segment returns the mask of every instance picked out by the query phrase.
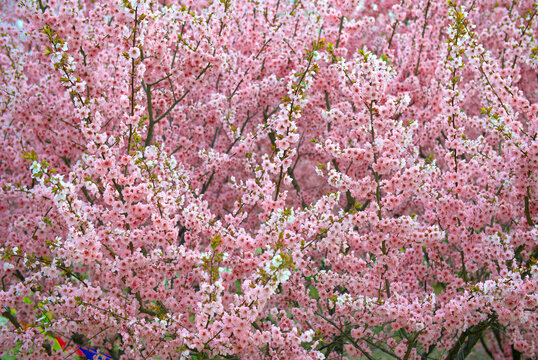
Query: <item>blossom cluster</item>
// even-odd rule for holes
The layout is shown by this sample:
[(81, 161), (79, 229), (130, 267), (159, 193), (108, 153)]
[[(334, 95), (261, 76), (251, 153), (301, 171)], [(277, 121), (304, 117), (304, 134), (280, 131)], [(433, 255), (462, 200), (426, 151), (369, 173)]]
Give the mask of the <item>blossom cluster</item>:
[(26, 0), (0, 2), (0, 307), (0, 354), (19, 358), (64, 359), (71, 355), (54, 346), (54, 338), (92, 348), (115, 359), (417, 359), (463, 359), (472, 354), (497, 359), (538, 358), (538, 26), (536, 1), (388, 0), (384, 1), (252, 0)]

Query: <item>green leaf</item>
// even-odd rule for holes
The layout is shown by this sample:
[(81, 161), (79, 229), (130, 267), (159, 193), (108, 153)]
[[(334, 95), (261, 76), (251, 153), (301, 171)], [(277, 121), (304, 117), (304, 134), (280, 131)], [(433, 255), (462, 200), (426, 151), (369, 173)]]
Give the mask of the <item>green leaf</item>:
[(310, 286), (309, 289), (309, 296), (314, 299), (319, 299), (319, 294), (317, 288), (313, 286)]

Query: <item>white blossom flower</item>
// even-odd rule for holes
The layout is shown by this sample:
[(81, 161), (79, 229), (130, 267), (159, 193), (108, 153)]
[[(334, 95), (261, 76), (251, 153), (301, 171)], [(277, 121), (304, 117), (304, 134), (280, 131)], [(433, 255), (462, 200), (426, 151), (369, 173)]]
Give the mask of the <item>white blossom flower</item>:
[(63, 55), (60, 53), (55, 53), (51, 55), (51, 61), (53, 65), (59, 63), (61, 60)]
[(286, 269), (281, 269), (275, 274), (277, 279), (278, 284), (279, 283), (283, 283), (285, 282), (290, 278), (291, 274), (290, 270)]
[(128, 53), (130, 58), (133, 59), (138, 59), (140, 56), (140, 49), (138, 47), (134, 47), (130, 49)]
[(36, 161), (34, 161), (30, 168), (33, 174), (39, 173), (41, 171), (41, 167), (39, 163)]

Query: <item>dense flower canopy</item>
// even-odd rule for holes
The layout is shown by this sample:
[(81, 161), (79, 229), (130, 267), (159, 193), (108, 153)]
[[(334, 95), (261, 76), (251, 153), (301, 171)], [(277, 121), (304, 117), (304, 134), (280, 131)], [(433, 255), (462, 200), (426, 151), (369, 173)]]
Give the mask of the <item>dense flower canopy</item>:
[(74, 355), (54, 347), (54, 337), (92, 347), (115, 359), (463, 359), (474, 351), (495, 359), (538, 358), (538, 80), (537, 5), (534, 1), (356, 0), (180, 0), (25, 0), (0, 4), (0, 264), (2, 317), (0, 354), (15, 350), (18, 358), (61, 359)]

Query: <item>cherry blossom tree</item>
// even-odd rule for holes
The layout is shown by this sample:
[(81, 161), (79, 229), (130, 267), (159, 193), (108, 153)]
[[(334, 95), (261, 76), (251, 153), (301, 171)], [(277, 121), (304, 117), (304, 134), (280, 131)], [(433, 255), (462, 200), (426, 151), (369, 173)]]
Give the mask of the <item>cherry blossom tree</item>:
[(387, 0), (380, 2), (344, 0), (180, 0), (24, 0), (0, 4), (0, 126), (0, 265), (2, 317), (0, 355), (15, 351), (18, 358), (67, 359), (75, 354), (54, 348), (53, 339), (86, 344), (116, 359), (462, 359), (475, 352), (492, 359), (538, 358), (538, 82), (537, 3), (529, 0), (501, 1)]

